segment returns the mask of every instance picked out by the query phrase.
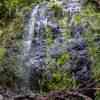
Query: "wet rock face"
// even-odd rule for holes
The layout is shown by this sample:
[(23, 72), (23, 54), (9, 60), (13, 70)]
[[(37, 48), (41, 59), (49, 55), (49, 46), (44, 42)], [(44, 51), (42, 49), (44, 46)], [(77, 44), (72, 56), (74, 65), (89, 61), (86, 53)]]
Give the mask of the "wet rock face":
[(71, 72), (74, 73), (74, 76), (76, 80), (81, 81), (85, 81), (90, 79), (91, 74), (90, 70), (91, 64), (91, 62), (88, 56), (88, 51), (87, 53), (86, 47), (84, 43), (85, 42), (79, 41), (77, 40), (79, 39), (76, 39), (72, 42), (75, 42), (75, 45), (74, 43), (72, 48), (71, 46), (69, 53), (70, 51), (71, 57), (71, 62), (70, 63), (72, 67), (71, 68)]
[(72, 29), (71, 36), (77, 38), (79, 37), (80, 38), (83, 32), (83, 35), (85, 31), (84, 26), (83, 28), (80, 24), (79, 26), (72, 26)]
[[(81, 36), (84, 31), (84, 28), (80, 26), (77, 26), (73, 28), (72, 31), (72, 38), (67, 46), (66, 44), (64, 48), (68, 48), (65, 50), (68, 51), (70, 54), (71, 58), (70, 63), (70, 67), (71, 65), (70, 69), (73, 74), (73, 75), (75, 78), (75, 80), (77, 80), (81, 82), (87, 81), (91, 79), (91, 63), (92, 63), (90, 59), (88, 54), (87, 45), (85, 41), (82, 36)], [(65, 52), (62, 47), (61, 49), (60, 46), (62, 45), (62, 41), (59, 45), (59, 42), (57, 42), (51, 49), (50, 51), (53, 58), (54, 57), (55, 57), (63, 53), (64, 52)], [(58, 39), (57, 37), (56, 39)]]
[(71, 73), (72, 71), (74, 78), (75, 76), (75, 79), (81, 82), (82, 81), (89, 81), (87, 80), (91, 79), (91, 61), (89, 57), (87, 49), (87, 45), (82, 36), (81, 36), (84, 31), (84, 28), (81, 26), (75, 26), (72, 30), (72, 37), (73, 37), (71, 42), (70, 43), (69, 47), (68, 49), (71, 55), (71, 61), (70, 63), (72, 67), (71, 68)]
[[(87, 45), (85, 41), (82, 36), (83, 30), (85, 30), (81, 28), (83, 27), (77, 27), (77, 26), (73, 29), (72, 34), (72, 38), (73, 36), (72, 40), (69, 45), (72, 45), (70, 46), (69, 46), (68, 50), (71, 56), (70, 64), (71, 66), (70, 70), (73, 75), (73, 76), (75, 79), (76, 80), (79, 82), (82, 87), (80, 87), (78, 88), (86, 87), (88, 83), (89, 84), (91, 83), (91, 79), (93, 83), (95, 81), (93, 80), (92, 79), (91, 66), (92, 62), (88, 54)], [(95, 91), (93, 90), (85, 90), (87, 91), (83, 91), (82, 93), (90, 97), (94, 100), (95, 96)], [(89, 88), (93, 87), (91, 88), (95, 87), (95, 84), (89, 87)]]
[(60, 27), (58, 26), (56, 27), (54, 27), (52, 28), (53, 36), (54, 39), (57, 37), (59, 33), (61, 33)]

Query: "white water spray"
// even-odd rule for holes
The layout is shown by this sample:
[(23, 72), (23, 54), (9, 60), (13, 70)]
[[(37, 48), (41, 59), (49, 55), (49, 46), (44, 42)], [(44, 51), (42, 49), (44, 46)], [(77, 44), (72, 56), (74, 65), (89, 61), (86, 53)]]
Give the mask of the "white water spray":
[(34, 31), (35, 18), (38, 11), (39, 6), (36, 6), (32, 11), (31, 15), (30, 16), (29, 22), (27, 27), (27, 31), (25, 35), (24, 34), (24, 38), (23, 45), (24, 45), (23, 50), (23, 54), (24, 58), (27, 57), (28, 57), (31, 47), (33, 37)]

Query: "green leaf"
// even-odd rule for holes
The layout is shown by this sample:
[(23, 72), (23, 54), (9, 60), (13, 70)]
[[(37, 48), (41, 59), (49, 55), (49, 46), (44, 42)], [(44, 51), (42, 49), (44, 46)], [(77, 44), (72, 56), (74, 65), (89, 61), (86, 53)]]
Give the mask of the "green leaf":
[(4, 48), (0, 48), (0, 61), (4, 58), (6, 51), (6, 49)]

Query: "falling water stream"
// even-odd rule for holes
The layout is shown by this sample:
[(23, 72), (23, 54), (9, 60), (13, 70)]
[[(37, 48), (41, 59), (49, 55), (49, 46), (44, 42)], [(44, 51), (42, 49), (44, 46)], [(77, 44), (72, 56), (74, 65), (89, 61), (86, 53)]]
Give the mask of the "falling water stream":
[(24, 35), (24, 39), (23, 43), (24, 47), (23, 50), (23, 54), (24, 58), (26, 58), (30, 55), (29, 54), (31, 47), (33, 37), (34, 29), (35, 19), (38, 9), (39, 6), (36, 6), (33, 10), (30, 16), (29, 22), (27, 28), (27, 30)]
[(30, 54), (33, 38), (34, 32), (35, 18), (38, 11), (39, 6), (37, 5), (32, 11), (31, 15), (30, 13), (30, 18), (27, 25), (25, 27), (25, 31), (23, 37), (23, 44), (22, 42), (23, 45), (21, 57), (21, 61), (22, 71), (22, 77), (23, 81), (22, 79), (23, 82), (21, 82), (21, 86), (20, 86), (23, 90), (21, 91), (29, 90), (29, 79), (30, 67), (31, 63), (29, 62), (30, 58)]
[(47, 23), (47, 18), (45, 16), (46, 8), (45, 3), (41, 5), (36, 5), (38, 6), (34, 7), (30, 15), (30, 19), (29, 20), (28, 25), (26, 25), (23, 39), (23, 43), (22, 56), (21, 56), (23, 64), (22, 67), (23, 65), (23, 76), (22, 74), (23, 80), (23, 87), (27, 89), (25, 90), (30, 90), (30, 89), (34, 90), (38, 90), (39, 88), (39, 77), (42, 75), (40, 74), (42, 70), (45, 65), (45, 61), (44, 58), (46, 55), (45, 56), (46, 51), (45, 40), (43, 36), (43, 35), (45, 28), (45, 27)]

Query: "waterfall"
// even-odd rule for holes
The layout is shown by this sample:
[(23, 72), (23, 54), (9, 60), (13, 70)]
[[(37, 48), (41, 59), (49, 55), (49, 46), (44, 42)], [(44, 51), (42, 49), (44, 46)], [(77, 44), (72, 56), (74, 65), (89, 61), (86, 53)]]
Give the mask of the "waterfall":
[(31, 69), (29, 78), (30, 84), (30, 88), (35, 92), (39, 92), (40, 88), (40, 81), (42, 78), (43, 71), (45, 70), (46, 66), (45, 62), (46, 52), (46, 45), (44, 36), (45, 28), (47, 24), (47, 17), (45, 15), (46, 10), (47, 10), (45, 2), (43, 5), (40, 5), (39, 10), (36, 16), (34, 30), (34, 37), (32, 45), (33, 48), (31, 50), (31, 56), (30, 54), (31, 58), (30, 56)]
[[(82, 7), (83, 2), (80, 1), (82, 0), (71, 0), (71, 2), (69, 2), (68, 6), (67, 10), (68, 8), (68, 11), (70, 18), (69, 20), (70, 24), (71, 31), (72, 35), (71, 33), (72, 38), (69, 44), (72, 45), (68, 47), (69, 51), (70, 55), (71, 53), (71, 62), (70, 60), (71, 69), (70, 69), (75, 80), (79, 82), (81, 86), (78, 88), (81, 88), (92, 82), (94, 82), (93, 78), (92, 80), (91, 66), (92, 62), (89, 56), (88, 52), (87, 45), (84, 38), (83, 39), (82, 35), (85, 31), (83, 30), (85, 30), (83, 26), (82, 27), (82, 23), (79, 24), (81, 25), (75, 25), (75, 20), (74, 18), (75, 14), (80, 12)], [(91, 90), (87, 90), (82, 93), (94, 99), (95, 97), (95, 91)], [(95, 85), (92, 86), (93, 87), (95, 87)], [(91, 88), (91, 85), (90, 87)]]
[(34, 33), (34, 28), (36, 16), (39, 8), (38, 4), (37, 6), (33, 8), (31, 13), (30, 16), (30, 17), (26, 26), (25, 27), (25, 31), (24, 31), (22, 44), (23, 46), (21, 50), (22, 50), (21, 53), (21, 62), (20, 60), (22, 68), (21, 71), (22, 75), (21, 73), (22, 77), (21, 75), (22, 81), (22, 82), (18, 83), (22, 85), (20, 86), (23, 92), (25, 91), (25, 93), (28, 89), (29, 91), (29, 77), (31, 65), (29, 61), (30, 59), (30, 54), (32, 46), (32, 44)]
[[(91, 61), (89, 57), (86, 43), (83, 37), (82, 38), (82, 34), (83, 34), (85, 29), (84, 28), (82, 25), (75, 25), (75, 21), (74, 18), (75, 14), (80, 12), (82, 4), (81, 6), (81, 4), (80, 0), (71, 0), (68, 4), (68, 8), (67, 8), (69, 13), (71, 17), (70, 22), (72, 34), (71, 33), (72, 38), (70, 42), (71, 46), (69, 46), (69, 51), (71, 55), (71, 63), (73, 76), (75, 77), (75, 80), (77, 80), (81, 82), (87, 81), (91, 79)], [(73, 24), (71, 24), (72, 22), (73, 19)]]
[(24, 46), (23, 49), (24, 47), (23, 52), (24, 59), (28, 57), (29, 55), (29, 54), (31, 47), (33, 37), (34, 29), (35, 19), (39, 6), (36, 6), (32, 11), (31, 15), (30, 16), (29, 22), (26, 28), (26, 33), (25, 31), (23, 45)]
[[(45, 70), (46, 66), (46, 53), (48, 52), (52, 59), (52, 57), (54, 57), (58, 56), (58, 55), (66, 52), (67, 51), (71, 55), (70, 66), (71, 64), (70, 70), (75, 80), (77, 80), (81, 83), (79, 84), (88, 83), (86, 82), (92, 80), (91, 75), (91, 61), (88, 54), (87, 45), (82, 35), (83, 34), (85, 29), (84, 28), (82, 25), (75, 25), (75, 21), (74, 17), (75, 17), (77, 13), (79, 14), (81, 10), (83, 2), (83, 0), (68, 0), (67, 3), (63, 3), (63, 0), (59, 2), (62, 2), (63, 10), (68, 13), (69, 20), (68, 18), (69, 27), (71, 30), (71, 39), (70, 39), (65, 42), (64, 38), (61, 33), (62, 33), (62, 29), (60, 27), (55, 21), (53, 22), (51, 17), (52, 13), (48, 10), (48, 3), (43, 3), (39, 5), (38, 5), (34, 8), (33, 9), (30, 16), (29, 22), (26, 28), (26, 30), (24, 34), (23, 45), (24, 46), (22, 51), (23, 69), (23, 77), (26, 85), (24, 86), (26, 87), (33, 90), (35, 92), (39, 92), (40, 88), (40, 81), (42, 78), (42, 74)], [(49, 48), (49, 52), (46, 50), (48, 50), (47, 47), (44, 34), (46, 26), (48, 26), (51, 28), (54, 41), (53, 45)], [(51, 15), (48, 14), (50, 13)], [(64, 44), (63, 46), (61, 45)], [(92, 94), (94, 94), (93, 92)]]
[[(54, 44), (50, 50), (51, 52), (51, 56), (54, 57), (55, 57), (63, 53), (64, 52), (68, 51), (71, 57), (69, 64), (70, 64), (70, 68), (69, 68), (72, 74), (72, 77), (74, 77), (74, 80), (78, 81), (80, 85), (79, 89), (80, 88), (81, 88), (85, 86), (85, 87), (90, 83), (95, 81), (92, 79), (91, 66), (92, 62), (90, 56), (89, 56), (86, 42), (82, 35), (84, 34), (85, 30), (85, 29), (81, 22), (80, 25), (76, 25), (75, 20), (76, 19), (74, 19), (76, 15), (80, 13), (82, 6), (85, 3), (81, 0), (68, 0), (68, 2), (67, 3), (63, 5), (64, 9), (64, 11), (66, 11), (67, 12), (69, 17), (68, 21), (71, 32), (71, 39), (67, 40), (67, 41), (64, 46), (64, 48), (67, 48), (65, 49), (61, 48), (61, 44), (60, 46), (58, 41), (56, 45), (54, 42)], [(94, 99), (95, 97), (95, 91), (87, 90), (82, 93)], [(96, 86), (94, 85), (93, 85), (92, 88)], [(57, 40), (57, 37), (56, 38)], [(90, 87), (91, 89), (91, 86)]]
[(23, 80), (23, 87), (27, 89), (27, 90), (31, 90), (31, 89), (35, 91), (35, 90), (39, 90), (40, 86), (39, 88), (39, 80), (42, 78), (40, 78), (42, 74), (41, 73), (43, 70), (44, 65), (45, 67), (45, 57), (46, 49), (44, 35), (45, 26), (47, 25), (47, 18), (45, 17), (46, 7), (44, 2), (43, 5), (38, 5), (35, 7), (33, 9), (30, 15), (30, 19), (29, 20), (28, 25), (26, 25), (23, 39), (23, 43), (22, 54), (21, 56), (23, 64), (22, 63), (23, 69), (23, 76), (22, 74)]

